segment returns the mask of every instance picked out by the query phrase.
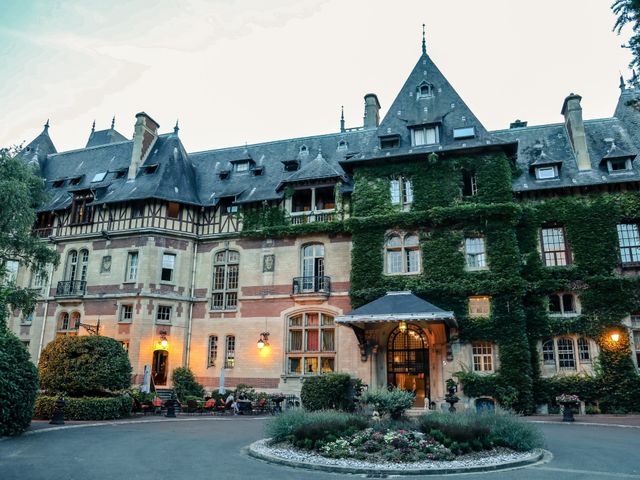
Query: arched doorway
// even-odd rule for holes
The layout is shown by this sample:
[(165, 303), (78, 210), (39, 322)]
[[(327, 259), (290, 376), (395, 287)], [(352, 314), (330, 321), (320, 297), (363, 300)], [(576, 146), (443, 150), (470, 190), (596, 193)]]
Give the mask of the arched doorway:
[(397, 327), (390, 333), (387, 349), (387, 370), (388, 384), (410, 391), (414, 391), (416, 395), (416, 405), (423, 406), (426, 399), (430, 399), (429, 384), (429, 367), (428, 340), (423, 330), (416, 325), (406, 324), (406, 329)]
[(168, 352), (165, 350), (156, 350), (153, 352), (152, 373), (152, 377), (155, 385), (166, 385), (167, 381), (168, 363)]

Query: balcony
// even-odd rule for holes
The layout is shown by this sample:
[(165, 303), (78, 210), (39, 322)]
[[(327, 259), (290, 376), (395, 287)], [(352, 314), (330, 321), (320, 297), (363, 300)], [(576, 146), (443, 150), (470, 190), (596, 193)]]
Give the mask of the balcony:
[(292, 295), (298, 295), (319, 294), (326, 297), (330, 294), (330, 277), (326, 276), (306, 276), (304, 277), (297, 277), (293, 278), (292, 289)]
[(333, 222), (336, 218), (336, 213), (334, 209), (321, 211), (303, 212), (290, 212), (290, 220), (292, 225), (296, 225), (309, 223), (320, 222)]
[(57, 285), (56, 292), (56, 296), (61, 297), (76, 297), (84, 295), (86, 291), (86, 281), (80, 280), (73, 280), (71, 281), (59, 281)]

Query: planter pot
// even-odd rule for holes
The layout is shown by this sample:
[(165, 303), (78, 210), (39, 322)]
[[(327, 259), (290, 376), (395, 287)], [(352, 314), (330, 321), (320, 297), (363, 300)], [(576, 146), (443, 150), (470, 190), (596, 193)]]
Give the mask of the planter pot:
[(578, 404), (577, 402), (563, 402), (561, 404), (563, 408), (563, 417), (562, 421), (565, 422), (573, 422), (575, 421), (574, 414), (574, 408), (577, 408)]

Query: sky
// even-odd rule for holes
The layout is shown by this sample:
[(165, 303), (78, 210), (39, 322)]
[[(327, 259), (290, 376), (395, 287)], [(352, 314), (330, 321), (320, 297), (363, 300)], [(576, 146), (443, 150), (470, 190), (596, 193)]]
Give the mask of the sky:
[(610, 10), (611, 0), (415, 0), (66, 0), (0, 0), (0, 147), (32, 140), (50, 118), (50, 135), (59, 152), (84, 147), (95, 119), (97, 130), (108, 128), (114, 115), (117, 131), (131, 139), (137, 111), (145, 111), (160, 124), (160, 132), (170, 132), (179, 118), (181, 140), (189, 152), (339, 131), (340, 108), (343, 104), (347, 127), (362, 126), (365, 93), (377, 93), (384, 115), (421, 54), (422, 23), (427, 25), (427, 52), (487, 129), (507, 128), (518, 117), (531, 125), (560, 122), (563, 98), (573, 92), (581, 94), (584, 118), (611, 117), (617, 101), (620, 72), (629, 79), (630, 52), (620, 47), (628, 38), (627, 30), (620, 36), (611, 30), (616, 19)]

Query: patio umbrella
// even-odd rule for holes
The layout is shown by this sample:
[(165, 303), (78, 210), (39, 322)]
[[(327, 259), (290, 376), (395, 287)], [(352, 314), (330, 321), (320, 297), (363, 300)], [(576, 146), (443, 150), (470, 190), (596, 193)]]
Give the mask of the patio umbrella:
[(218, 389), (219, 394), (224, 395), (225, 391), (225, 385), (224, 387), (225, 380), (225, 376), (224, 367), (221, 368), (219, 387), (219, 391)]

